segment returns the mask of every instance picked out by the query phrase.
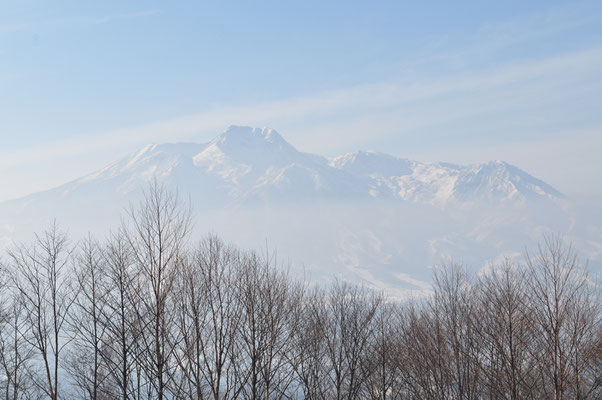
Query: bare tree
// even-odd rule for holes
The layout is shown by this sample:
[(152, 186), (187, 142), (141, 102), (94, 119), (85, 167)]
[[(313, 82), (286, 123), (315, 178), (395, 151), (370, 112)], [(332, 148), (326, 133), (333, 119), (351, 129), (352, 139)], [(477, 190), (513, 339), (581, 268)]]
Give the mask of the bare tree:
[(330, 368), (329, 375), (332, 392), (328, 397), (339, 399), (360, 399), (360, 392), (371, 371), (361, 367), (369, 348), (374, 329), (373, 320), (382, 302), (382, 298), (365, 289), (342, 282), (336, 282), (332, 287), (328, 295), (327, 308), (326, 350)]
[(22, 303), (20, 298), (13, 293), (8, 292), (2, 297), (5, 308), (3, 317), (0, 317), (0, 369), (4, 377), (4, 381), (0, 380), (0, 388), (6, 400), (16, 400), (29, 398), (32, 393), (31, 371), (34, 352), (33, 347), (29, 346), (23, 337), (24, 325), (24, 316)]
[(210, 235), (202, 241), (182, 272), (178, 292), (177, 326), (180, 331), (180, 343), (175, 354), (183, 377), (181, 391), (199, 399), (204, 398), (204, 392), (208, 397), (218, 400), (222, 398), (235, 398), (237, 389), (241, 386), (239, 381), (240, 377), (235, 371), (235, 367), (231, 361), (236, 350), (240, 320), (242, 316), (240, 303), (235, 290), (241, 260), (238, 249), (225, 245), (217, 236)]
[(23, 307), (20, 298), (9, 287), (9, 282), (6, 278), (11, 274), (4, 264), (0, 263), (0, 391), (6, 400), (18, 400), (26, 397), (31, 389), (30, 364), (33, 354), (33, 350), (25, 341), (22, 335), (24, 328), (23, 324), (24, 320)]
[(434, 292), (430, 302), (432, 315), (440, 326), (441, 331), (446, 348), (447, 359), (443, 367), (448, 369), (449, 376), (451, 380), (450, 384), (451, 396), (455, 399), (476, 399), (480, 397), (480, 377), (481, 368), (480, 363), (482, 347), (475, 328), (475, 322), (478, 318), (476, 311), (475, 291), (471, 279), (461, 265), (452, 264), (437, 270), (434, 275)]
[(65, 331), (65, 325), (75, 297), (75, 292), (71, 280), (72, 268), (70, 264), (71, 251), (65, 234), (59, 231), (55, 224), (41, 235), (36, 235), (36, 239), (32, 245), (19, 245), (9, 253), (14, 273), (13, 284), (19, 295), (25, 317), (23, 336), (36, 351), (42, 362), (43, 376), (34, 375), (33, 382), (48, 398), (55, 400), (59, 398), (60, 382), (60, 371), (63, 367), (62, 354), (69, 341)]
[(73, 339), (70, 349), (71, 362), (68, 368), (82, 397), (94, 400), (102, 398), (102, 388), (108, 376), (107, 366), (102, 356), (107, 327), (103, 320), (103, 316), (106, 312), (105, 307), (107, 293), (105, 260), (100, 245), (89, 235), (86, 240), (82, 242), (75, 258), (76, 262), (76, 269), (75, 273), (78, 295), (75, 300), (69, 320)]
[(287, 354), (289, 363), (295, 374), (299, 391), (302, 398), (320, 400), (328, 399), (328, 375), (329, 371), (326, 350), (326, 333), (328, 321), (328, 316), (326, 310), (326, 296), (323, 290), (315, 287), (294, 310), (295, 314), (290, 322), (291, 326), (293, 351)]
[(524, 269), (506, 260), (501, 266), (495, 266), (482, 276), (478, 284), (480, 305), (477, 326), (484, 343), (483, 359), (485, 360), (483, 368), (486, 376), (486, 389), (493, 397), (514, 400), (536, 398), (540, 398), (539, 384), (535, 370), (535, 349), (532, 344), (534, 336), (532, 312), (528, 298), (526, 276)]
[(397, 304), (389, 302), (379, 307), (372, 323), (374, 327), (369, 348), (362, 364), (363, 373), (365, 377), (363, 397), (378, 400), (396, 399), (402, 396), (405, 383), (402, 363), (398, 363), (396, 359), (396, 353), (401, 346), (401, 332), (399, 319), (401, 315), (398, 311)]
[(174, 321), (176, 328), (174, 332), (175, 336), (181, 338), (181, 340), (170, 339), (176, 343), (174, 354), (178, 368), (171, 372), (177, 396), (182, 397), (187, 394), (192, 398), (203, 399), (205, 392), (204, 370), (205, 364), (203, 338), (203, 334), (208, 323), (208, 309), (205, 296), (206, 284), (200, 276), (200, 269), (196, 263), (203, 261), (189, 257), (182, 263), (183, 267), (176, 283), (176, 298), (177, 306), (175, 310), (176, 317)]
[(174, 319), (172, 291), (184, 254), (191, 227), (190, 211), (182, 206), (176, 194), (169, 193), (155, 182), (148, 190), (138, 208), (131, 208), (129, 215), (129, 223), (125, 228), (135, 264), (138, 270), (138, 278), (137, 299), (141, 332), (138, 338), (142, 342), (145, 351), (141, 354), (147, 381), (152, 389), (153, 397), (162, 400), (169, 392), (170, 363), (175, 345), (170, 330), (174, 324)]
[(578, 259), (571, 246), (566, 246), (560, 237), (547, 237), (535, 255), (527, 254), (529, 293), (533, 308), (533, 314), (538, 350), (538, 366), (543, 382), (544, 395), (555, 400), (563, 399), (569, 396), (580, 399), (594, 398), (599, 377), (593, 377), (588, 371), (593, 363), (599, 362), (593, 349), (599, 345), (600, 303), (596, 296), (586, 268)]
[(135, 310), (136, 305), (134, 296), (136, 276), (133, 269), (133, 262), (130, 245), (122, 231), (117, 234), (113, 234), (105, 247), (103, 253), (105, 267), (104, 288), (104, 306), (101, 320), (105, 334), (102, 338), (101, 355), (108, 371), (107, 395), (112, 398), (129, 399), (141, 399), (141, 392), (139, 376), (141, 372), (138, 366), (138, 353), (139, 333), (136, 327), (138, 314)]
[[(289, 319), (294, 315), (293, 308), (299, 301), (300, 291), (292, 284), (286, 272), (275, 270), (274, 257), (267, 254), (263, 259), (253, 252), (244, 255), (242, 267), (237, 277), (237, 295), (241, 305), (240, 336), (240, 350), (244, 360), (238, 360), (239, 365), (243, 367), (239, 371), (245, 382), (242, 393), (243, 397), (251, 400), (271, 398), (270, 399), (286, 398), (293, 379), (293, 374), (287, 362), (286, 354), (292, 350)], [(237, 362), (236, 357), (232, 362)]]
[(453, 398), (451, 393), (452, 381), (450, 362), (451, 358), (443, 323), (438, 314), (429, 303), (430, 299), (421, 302), (413, 301), (406, 304), (401, 311), (400, 326), (402, 338), (401, 345), (395, 351), (395, 360), (405, 382), (405, 390), (409, 398), (418, 399), (440, 400)]

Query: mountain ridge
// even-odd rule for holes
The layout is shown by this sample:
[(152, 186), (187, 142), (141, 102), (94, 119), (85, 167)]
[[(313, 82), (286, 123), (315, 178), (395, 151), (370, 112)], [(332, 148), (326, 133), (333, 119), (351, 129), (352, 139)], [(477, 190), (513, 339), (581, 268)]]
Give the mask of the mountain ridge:
[(0, 247), (29, 238), (55, 220), (68, 227), (76, 238), (88, 233), (105, 234), (119, 225), (121, 216), (132, 205), (136, 205), (152, 180), (178, 193), (195, 209), (195, 220), (202, 232), (213, 232), (244, 247), (261, 248), (268, 240), (283, 254), (303, 266), (317, 279), (341, 278), (355, 280), (373, 287), (416, 290), (414, 279), (425, 283), (432, 276), (428, 268), (457, 259), (480, 268), (500, 256), (514, 256), (528, 245), (532, 246), (545, 234), (568, 233), (596, 266), (601, 264), (602, 234), (595, 230), (596, 221), (582, 218), (575, 222), (575, 211), (570, 200), (548, 184), (505, 162), (497, 161), (463, 166), (449, 163), (426, 163), (372, 151), (359, 151), (331, 157), (298, 151), (273, 129), (235, 126), (205, 143), (168, 143), (147, 145), (98, 170), (52, 189), (0, 204)]
[(219, 203), (253, 201), (275, 197), (279, 200), (334, 198), (355, 198), (365, 200), (375, 198), (433, 204), (443, 206), (450, 203), (467, 204), (478, 201), (501, 202), (515, 201), (524, 202), (530, 198), (565, 199), (564, 195), (553, 187), (515, 166), (499, 160), (465, 166), (446, 163), (424, 163), (374, 151), (357, 151), (333, 157), (328, 157), (298, 151), (273, 129), (233, 126), (207, 143), (176, 143), (150, 144), (98, 170), (50, 190), (78, 191), (78, 187), (100, 182), (111, 182), (115, 191), (122, 194), (138, 190), (141, 183), (154, 179), (170, 184), (187, 186), (212, 192), (205, 198), (212, 198)]

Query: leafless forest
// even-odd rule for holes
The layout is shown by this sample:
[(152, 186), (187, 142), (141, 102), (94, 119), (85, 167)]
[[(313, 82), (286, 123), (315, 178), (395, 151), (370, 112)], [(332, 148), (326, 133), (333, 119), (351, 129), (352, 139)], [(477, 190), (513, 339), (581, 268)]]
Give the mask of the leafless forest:
[(238, 249), (213, 236), (192, 244), (190, 211), (173, 195), (157, 187), (150, 189), (141, 204), (131, 209), (120, 228), (103, 241), (90, 237), (77, 243), (71, 240), (56, 226), (38, 235), (32, 243), (16, 244), (2, 257), (0, 291), (0, 390), (6, 399), (343, 399), (602, 399), (602, 329), (599, 285), (572, 249), (559, 238), (548, 238), (518, 266), (507, 262), (477, 276), (454, 264), (435, 271), (432, 295), (396, 302), (374, 291), (340, 281), (328, 287), (317, 287), (289, 276), (270, 255)]

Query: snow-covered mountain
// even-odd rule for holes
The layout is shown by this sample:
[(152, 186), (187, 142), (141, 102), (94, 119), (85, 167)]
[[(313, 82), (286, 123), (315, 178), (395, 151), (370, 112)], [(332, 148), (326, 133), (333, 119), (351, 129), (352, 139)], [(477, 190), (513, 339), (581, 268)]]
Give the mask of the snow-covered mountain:
[(233, 126), (207, 144), (188, 143), (149, 145), (101, 170), (56, 189), (64, 194), (81, 191), (102, 184), (121, 194), (137, 191), (141, 184), (154, 177), (168, 184), (174, 184), (198, 194), (204, 203), (241, 203), (260, 200), (272, 202), (326, 199), (365, 200), (370, 198), (386, 199), (443, 205), (450, 203), (456, 204), (486, 200), (494, 202), (523, 201), (530, 198), (560, 199), (565, 197), (553, 188), (516, 167), (500, 161), (464, 166), (441, 163), (421, 163), (380, 153), (361, 151), (330, 158), (298, 151), (273, 130)]
[[(336, 275), (378, 286), (422, 290), (430, 274), (426, 268), (451, 258), (461, 259), (478, 267), (500, 255), (515, 255), (547, 232), (571, 234), (578, 231), (568, 200), (559, 191), (516, 167), (500, 161), (465, 166), (442, 163), (424, 163), (370, 151), (361, 151), (330, 158), (298, 151), (273, 130), (233, 126), (208, 143), (152, 144), (86, 176), (51, 190), (0, 204), (0, 245), (42, 226), (55, 218), (76, 236), (89, 230), (101, 232), (116, 224), (124, 207), (137, 200), (149, 181), (155, 180), (189, 198), (197, 215), (197, 230), (216, 232), (244, 246), (261, 246), (266, 239), (294, 264), (301, 265), (316, 279)], [(602, 232), (588, 233), (582, 240), (591, 249), (602, 248)]]

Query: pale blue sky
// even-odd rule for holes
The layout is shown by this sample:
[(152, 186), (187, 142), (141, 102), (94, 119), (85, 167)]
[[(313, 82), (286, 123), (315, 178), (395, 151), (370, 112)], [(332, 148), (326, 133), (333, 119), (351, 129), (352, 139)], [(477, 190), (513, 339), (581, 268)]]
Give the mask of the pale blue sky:
[(92, 171), (149, 142), (207, 141), (231, 124), (271, 126), (301, 150), (330, 155), (360, 149), (373, 149), (418, 160), (469, 163), (502, 158), (549, 182), (567, 194), (577, 196), (602, 196), (602, 2), (541, 1), (402, 2), (302, 1), (245, 2), (59, 1), (24, 1), (3, 3), (0, 15), (0, 159), (0, 200), (47, 188)]

